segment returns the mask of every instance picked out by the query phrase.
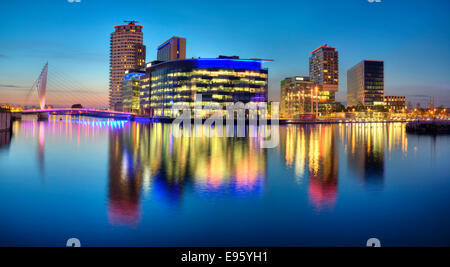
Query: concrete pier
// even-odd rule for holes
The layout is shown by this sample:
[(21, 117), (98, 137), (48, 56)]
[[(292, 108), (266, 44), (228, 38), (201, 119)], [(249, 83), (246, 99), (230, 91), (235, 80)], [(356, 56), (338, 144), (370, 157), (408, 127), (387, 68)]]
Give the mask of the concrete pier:
[(450, 121), (424, 121), (420, 122), (409, 122), (406, 126), (406, 131), (410, 133), (429, 134), (450, 134)]
[(12, 123), (11, 117), (11, 113), (7, 111), (0, 111), (0, 132), (10, 131)]
[(49, 117), (49, 113), (45, 112), (41, 112), (43, 113), (38, 113), (38, 120), (41, 121), (47, 121)]

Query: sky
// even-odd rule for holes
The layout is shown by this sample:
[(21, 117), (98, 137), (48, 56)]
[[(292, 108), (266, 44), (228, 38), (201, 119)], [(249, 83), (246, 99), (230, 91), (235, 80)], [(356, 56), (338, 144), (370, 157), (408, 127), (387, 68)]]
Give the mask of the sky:
[(324, 44), (335, 47), (339, 52), (339, 84), (338, 101), (346, 102), (347, 70), (364, 59), (385, 61), (385, 95), (406, 95), (408, 101), (425, 103), (434, 96), (438, 105), (450, 106), (449, 44), (450, 38), (450, 0), (383, 0), (379, 3), (372, 3), (367, 0), (290, 0), (238, 0), (216, 1), (184, 0), (156, 1), (150, 0), (81, 0), (75, 3), (68, 0), (15, 0), (0, 2), (1, 21), (0, 28), (0, 103), (37, 103), (37, 99), (28, 94), (45, 63), (49, 62), (48, 103), (72, 101), (107, 104), (109, 77), (109, 44), (114, 25), (123, 24), (123, 20), (137, 20), (143, 27), (144, 43), (147, 47), (147, 62), (155, 60), (157, 46), (173, 36), (187, 37), (187, 58), (194, 57), (212, 58), (221, 55), (237, 55), (243, 58), (256, 58), (273, 59), (274, 62), (264, 64), (269, 70), (269, 99), (279, 101), (280, 81), (286, 77), (309, 74), (308, 59), (311, 51)]

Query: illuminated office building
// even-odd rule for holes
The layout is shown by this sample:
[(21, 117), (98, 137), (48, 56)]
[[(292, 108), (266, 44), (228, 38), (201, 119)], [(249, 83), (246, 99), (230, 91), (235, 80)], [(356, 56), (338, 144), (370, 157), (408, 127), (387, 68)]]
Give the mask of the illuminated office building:
[(262, 60), (256, 59), (240, 59), (236, 57), (231, 58), (227, 57), (221, 57), (214, 59), (193, 59), (170, 61), (154, 64), (146, 69), (147, 77), (150, 77), (150, 116), (161, 117), (175, 117), (180, 114), (172, 114), (172, 107), (174, 104), (188, 106), (192, 109), (194, 108), (195, 95), (200, 94), (202, 98), (202, 104), (206, 106), (213, 103), (219, 103), (222, 107), (229, 102), (255, 103), (266, 102), (268, 98), (267, 91), (268, 70), (262, 67)]
[(384, 105), (384, 61), (363, 60), (352, 68), (347, 72), (347, 106), (356, 106), (359, 104), (364, 106), (373, 107), (379, 105)]
[(301, 76), (297, 76), (295, 77), (288, 77), (281, 81), (280, 89), (280, 114), (282, 118), (300, 118), (305, 114), (310, 114), (323, 113), (331, 110), (334, 99), (334, 94), (330, 94), (330, 91), (322, 90), (323, 86), (314, 84), (309, 77)]
[(185, 59), (186, 57), (186, 39), (184, 38), (176, 37), (174, 36), (162, 44), (158, 47), (157, 56), (157, 60), (160, 61), (167, 61)]
[(397, 112), (400, 111), (405, 111), (406, 105), (406, 100), (405, 96), (385, 96), (384, 99), (385, 105), (388, 109), (388, 110)]
[(143, 26), (135, 24), (135, 21), (131, 21), (126, 25), (120, 25), (114, 26), (115, 30), (111, 35), (110, 46), (110, 73), (109, 96), (109, 109), (114, 110), (122, 110), (122, 82), (124, 79), (125, 71), (131, 69), (139, 69), (145, 67), (145, 61), (146, 49), (143, 43), (143, 35), (142, 30)]
[(335, 94), (338, 90), (339, 78), (338, 56), (338, 52), (335, 47), (321, 46), (313, 51), (309, 60), (309, 68), (310, 78), (314, 85), (319, 91), (319, 95), (326, 95), (326, 97), (319, 98), (319, 112), (331, 111), (335, 102)]
[(313, 85), (309, 78), (309, 77), (298, 76), (294, 77), (290, 77), (286, 78), (281, 82), (280, 89), (281, 94), (280, 97), (281, 102), (280, 105), (280, 114), (282, 118), (295, 118), (307, 112), (311, 112), (311, 92)]
[(140, 76), (140, 103), (139, 114), (144, 115), (150, 115), (150, 95), (151, 79), (151, 75), (149, 72), (145, 71), (143, 75)]
[(123, 111), (127, 112), (140, 113), (141, 91), (141, 81), (140, 77), (146, 73), (142, 71), (126, 71), (125, 79), (122, 83), (122, 105)]

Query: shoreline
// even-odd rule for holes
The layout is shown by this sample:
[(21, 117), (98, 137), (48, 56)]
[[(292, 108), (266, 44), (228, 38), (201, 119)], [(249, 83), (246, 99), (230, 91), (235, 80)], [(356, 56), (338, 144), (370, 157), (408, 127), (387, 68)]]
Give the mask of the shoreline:
[[(424, 120), (416, 119), (382, 120), (361, 120), (349, 119), (335, 120), (337, 119), (329, 120), (301, 120), (283, 119), (279, 119), (278, 122), (279, 125), (290, 125), (323, 124), (358, 124), (365, 123), (363, 124), (372, 123), (446, 123), (446, 122), (450, 123), (450, 119), (448, 120)], [(172, 123), (176, 119), (168, 118), (155, 118), (141, 117), (137, 116), (132, 119), (134, 121), (143, 121), (155, 123)], [(238, 124), (238, 120), (234, 118), (233, 123), (234, 125)], [(272, 122), (269, 118), (267, 121), (267, 125), (271, 125)], [(245, 125), (249, 125), (249, 120), (245, 120)], [(202, 119), (202, 124), (208, 120), (206, 119)], [(191, 124), (194, 124), (194, 119), (191, 119)], [(223, 120), (223, 125), (226, 125), (226, 120)], [(259, 120), (258, 123), (259, 126)]]

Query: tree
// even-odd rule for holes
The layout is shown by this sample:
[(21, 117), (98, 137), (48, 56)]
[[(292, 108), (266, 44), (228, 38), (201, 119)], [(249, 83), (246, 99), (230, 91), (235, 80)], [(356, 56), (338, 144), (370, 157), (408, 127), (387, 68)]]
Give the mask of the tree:
[(383, 112), (387, 112), (387, 107), (383, 105), (376, 105), (378, 106), (374, 106), (374, 111)]
[(344, 105), (338, 102), (336, 104), (335, 102), (334, 108), (334, 112), (344, 112), (346, 109)]
[(413, 109), (413, 105), (409, 100), (407, 103), (407, 107), (408, 111), (414, 110)]
[(359, 112), (363, 112), (366, 111), (366, 108), (360, 101), (355, 108), (355, 110)]

